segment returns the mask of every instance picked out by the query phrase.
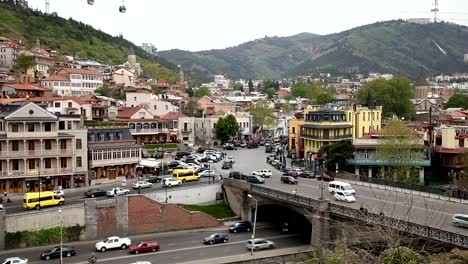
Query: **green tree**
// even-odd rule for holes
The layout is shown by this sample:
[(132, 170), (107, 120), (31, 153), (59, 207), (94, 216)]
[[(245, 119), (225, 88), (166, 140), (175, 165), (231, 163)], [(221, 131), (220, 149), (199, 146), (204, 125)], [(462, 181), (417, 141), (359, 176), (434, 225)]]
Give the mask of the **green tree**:
[(199, 88), (194, 91), (194, 96), (196, 97), (211, 96), (211, 93), (208, 87), (207, 87), (204, 86)]
[(274, 88), (274, 81), (273, 81), (269, 79), (265, 79), (267, 80), (263, 80), (262, 85), (262, 89), (266, 90), (266, 89), (270, 88)]
[(283, 99), (285, 100), (289, 100), (287, 101), (292, 100), (294, 99), (294, 96), (291, 94), (286, 94), (288, 95), (285, 95)]
[(250, 81), (249, 79), (248, 83), (249, 91), (250, 93), (254, 91), (254, 85), (251, 79)]
[(223, 142), (227, 141), (228, 140), (233, 137), (237, 136), (239, 132), (239, 125), (236, 119), (233, 115), (229, 115), (224, 118), (219, 118), (216, 127), (216, 137)]
[(395, 115), (399, 117), (405, 117), (406, 119), (410, 119), (414, 117), (415, 111), (414, 106), (410, 99), (413, 98), (414, 92), (414, 88), (410, 80), (406, 78), (394, 78), (389, 80), (381, 79), (374, 80), (367, 83), (358, 91), (357, 97), (360, 104), (367, 105), (372, 105), (375, 101), (378, 105), (382, 105), (384, 116), (389, 117)]
[(354, 154), (354, 147), (351, 140), (344, 141), (340, 141), (333, 144), (324, 145), (324, 146), (320, 148), (319, 153), (319, 157), (326, 153), (326, 163), (328, 171), (335, 171), (335, 167), (337, 162), (340, 170), (348, 171), (351, 168), (347, 165), (346, 160), (352, 158)]
[(35, 58), (32, 56), (24, 54), (19, 54), (16, 58), (16, 65), (15, 63), (14, 69), (23, 73), (26, 73), (28, 69), (33, 67), (37, 64)]
[(403, 122), (399, 120), (392, 120), (385, 127), (383, 134), (380, 139), (380, 143), (376, 155), (377, 159), (385, 161), (388, 165), (381, 168), (379, 177), (395, 181), (415, 183), (419, 181), (419, 174), (414, 162), (423, 159), (423, 144), (411, 128), (405, 126)]
[(162, 89), (157, 86), (158, 85), (150, 84), (150, 86), (152, 90), (155, 94), (161, 94), (163, 93)]
[(466, 95), (460, 92), (456, 92), (455, 94), (451, 96), (447, 102), (444, 107), (445, 109), (450, 108), (461, 108), (468, 109), (468, 95)]
[(333, 95), (332, 94), (328, 92), (325, 92), (316, 97), (316, 103), (320, 105), (324, 105), (330, 103), (335, 99)]
[(276, 94), (276, 92), (275, 88), (268, 88), (265, 92), (269, 99), (273, 98)]
[(103, 96), (107, 96), (107, 98), (110, 94), (110, 89), (108, 84), (105, 84), (101, 87), (96, 89), (95, 92), (95, 93), (100, 95)]
[(272, 126), (275, 123), (276, 117), (274, 113), (274, 108), (270, 107), (269, 103), (266, 100), (262, 99), (255, 103), (251, 108), (250, 112), (253, 117), (255, 124), (261, 129), (259, 130), (263, 130), (264, 125)]
[(189, 100), (184, 106), (182, 110), (182, 113), (190, 117), (194, 117), (193, 116), (197, 117), (201, 117), (202, 115), (202, 110), (199, 103), (197, 101), (193, 100)]
[(233, 85), (234, 90), (244, 91), (243, 86), (240, 82), (235, 82)]
[(300, 82), (293, 84), (291, 91), (291, 95), (296, 98), (298, 97), (305, 98), (312, 100), (316, 99), (323, 91), (324, 89), (323, 84), (320, 82), (313, 82), (309, 83)]
[(284, 111), (282, 112), (288, 113), (292, 112), (294, 110), (292, 105), (288, 103), (286, 103), (282, 105), (281, 108)]

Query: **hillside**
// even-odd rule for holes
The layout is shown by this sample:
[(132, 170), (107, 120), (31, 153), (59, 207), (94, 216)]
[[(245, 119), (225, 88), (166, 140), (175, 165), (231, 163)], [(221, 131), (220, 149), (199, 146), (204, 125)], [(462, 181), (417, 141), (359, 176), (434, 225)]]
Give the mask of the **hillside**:
[[(153, 64), (160, 64), (162, 67), (149, 67), (153, 69), (157, 68), (157, 77), (171, 80), (175, 80), (176, 76), (175, 73), (177, 66), (164, 59), (153, 56), (147, 53), (129, 41), (121, 37), (115, 37), (80, 22), (70, 19), (66, 19), (53, 15), (44, 14), (39, 11), (32, 10), (11, 4), (0, 2), (0, 36), (13, 37), (22, 39), (29, 48), (39, 39), (43, 47), (48, 47), (57, 50), (62, 54), (78, 55), (81, 58), (87, 58), (114, 64), (121, 64), (127, 60), (128, 50), (133, 47), (143, 67)], [(149, 74), (155, 75), (154, 70)]]
[(325, 35), (317, 35), (305, 33), (289, 37), (269, 37), (245, 43), (235, 47), (225, 49), (196, 52), (190, 52), (178, 50), (160, 51), (160, 56), (181, 65), (186, 69), (190, 70), (200, 79), (209, 79), (210, 75), (222, 73), (227, 74), (230, 78), (259, 79), (289, 77), (300, 75), (327, 72), (340, 74), (357, 70), (361, 72), (382, 72), (414, 78), (421, 76), (436, 74), (468, 71), (468, 64), (463, 62), (463, 55), (468, 52), (468, 27), (446, 23), (429, 24), (423, 25), (398, 20), (377, 23), (356, 28), (335, 34)]

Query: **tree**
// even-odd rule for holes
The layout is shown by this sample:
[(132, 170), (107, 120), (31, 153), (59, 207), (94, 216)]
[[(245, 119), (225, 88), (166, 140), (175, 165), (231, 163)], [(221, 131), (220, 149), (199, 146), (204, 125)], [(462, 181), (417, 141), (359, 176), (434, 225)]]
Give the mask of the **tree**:
[(208, 87), (207, 87), (204, 86), (199, 88), (194, 91), (194, 96), (197, 97), (210, 96), (212, 95), (211, 92)]
[(423, 159), (423, 144), (411, 128), (405, 126), (403, 122), (399, 120), (392, 120), (385, 128), (382, 136), (379, 141), (380, 141), (379, 147), (376, 154), (377, 159), (385, 161), (388, 165), (381, 168), (380, 173), (380, 177), (394, 181), (415, 183), (419, 181), (419, 173), (413, 162)]
[(288, 103), (286, 103), (282, 105), (281, 108), (284, 111), (282, 112), (289, 113), (294, 110), (292, 105)]
[(244, 91), (243, 86), (240, 82), (235, 82), (233, 85), (234, 90)]
[(95, 92), (96, 94), (100, 94), (99, 95), (108, 97), (110, 94), (110, 89), (108, 84), (105, 84), (101, 87), (96, 89)]
[(460, 92), (457, 92), (451, 96), (447, 102), (444, 107), (445, 109), (450, 108), (459, 108), (468, 109), (468, 95), (466, 95)]
[(164, 67), (159, 64), (151, 63), (147, 63), (149, 64), (143, 64), (143, 70), (144, 74), (154, 79), (163, 79), (172, 84), (176, 82), (177, 78), (176, 74), (168, 69)]
[(319, 149), (319, 157), (326, 153), (327, 154), (326, 159), (326, 163), (328, 171), (335, 171), (335, 167), (337, 162), (340, 170), (348, 170), (351, 168), (347, 165), (346, 160), (352, 158), (354, 154), (354, 147), (351, 140), (344, 141), (340, 141), (333, 144), (325, 145)]
[(273, 98), (275, 96), (276, 92), (275, 88), (268, 88), (265, 92), (269, 99)]
[(294, 96), (290, 94), (288, 94), (283, 97), (284, 100), (289, 100), (287, 101), (292, 100), (294, 99)]
[(316, 97), (316, 103), (320, 105), (324, 105), (330, 103), (334, 100), (335, 100), (334, 96), (330, 93), (329, 92), (325, 92)]
[(320, 82), (315, 82), (309, 83), (299, 82), (294, 84), (291, 90), (291, 95), (296, 98), (298, 97), (305, 98), (312, 100), (316, 99), (323, 91), (324, 89), (323, 84)]
[(238, 135), (239, 131), (239, 125), (236, 119), (233, 115), (229, 115), (224, 118), (219, 118), (216, 127), (216, 137), (223, 142), (224, 142), (228, 140), (232, 137), (234, 137)]
[(367, 105), (373, 105), (375, 103), (382, 106), (384, 116), (389, 117), (395, 115), (399, 117), (405, 117), (406, 119), (410, 119), (414, 117), (415, 111), (414, 106), (410, 99), (413, 98), (414, 92), (414, 88), (410, 80), (406, 78), (394, 78), (389, 80), (381, 79), (374, 80), (367, 83), (358, 91), (357, 97), (360, 104)]
[(194, 92), (192, 88), (191, 87), (187, 87), (189, 88), (186, 88), (185, 92), (190, 96), (188, 97), (193, 97), (194, 96)]
[(250, 112), (254, 119), (255, 124), (262, 130), (264, 125), (273, 125), (275, 122), (276, 117), (274, 113), (274, 108), (270, 107), (269, 103), (266, 100), (262, 99), (257, 102), (257, 103), (253, 105)]
[(254, 90), (254, 85), (251, 79), (250, 81), (249, 79), (248, 83), (249, 91), (251, 94)]
[(16, 58), (16, 63), (14, 67), (14, 69), (23, 73), (26, 73), (28, 69), (33, 67), (37, 64), (35, 58), (32, 56), (24, 54), (19, 54)]
[(190, 117), (194, 117), (193, 116), (197, 117), (201, 117), (203, 112), (198, 102), (194, 100), (189, 100), (184, 106), (182, 110), (182, 113)]

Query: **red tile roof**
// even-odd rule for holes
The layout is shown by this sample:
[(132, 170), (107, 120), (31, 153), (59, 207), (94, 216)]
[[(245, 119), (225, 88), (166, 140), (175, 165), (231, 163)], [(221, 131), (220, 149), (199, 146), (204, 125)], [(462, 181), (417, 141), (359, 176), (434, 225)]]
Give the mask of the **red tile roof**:
[(18, 90), (26, 90), (43, 91), (51, 91), (51, 89), (44, 87), (37, 86), (32, 84), (5, 84), (4, 87), (9, 87)]
[(59, 74), (63, 71), (70, 74), (76, 74), (93, 75), (101, 75), (101, 72), (98, 70), (81, 69), (71, 68), (63, 68), (58, 71)]
[(136, 113), (140, 110), (144, 108), (141, 107), (120, 107), (118, 110), (117, 118), (120, 119), (129, 119)]
[(52, 75), (42, 80), (43, 81), (70, 81), (70, 78), (68, 76), (58, 75)]
[(180, 112), (170, 112), (162, 116), (160, 116), (161, 119), (166, 120), (176, 120), (180, 117), (185, 117), (185, 116), (182, 112), (178, 111)]

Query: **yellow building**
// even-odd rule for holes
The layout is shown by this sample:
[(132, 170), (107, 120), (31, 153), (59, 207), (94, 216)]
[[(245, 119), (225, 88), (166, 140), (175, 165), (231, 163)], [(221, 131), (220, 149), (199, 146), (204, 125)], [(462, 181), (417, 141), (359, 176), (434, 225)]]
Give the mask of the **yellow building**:
[(301, 138), (301, 127), (304, 123), (304, 112), (300, 112), (295, 114), (293, 119), (289, 120), (289, 140), (288, 149), (289, 153), (294, 153), (295, 151), (296, 158), (303, 158), (304, 154), (304, 150), (303, 141)]

